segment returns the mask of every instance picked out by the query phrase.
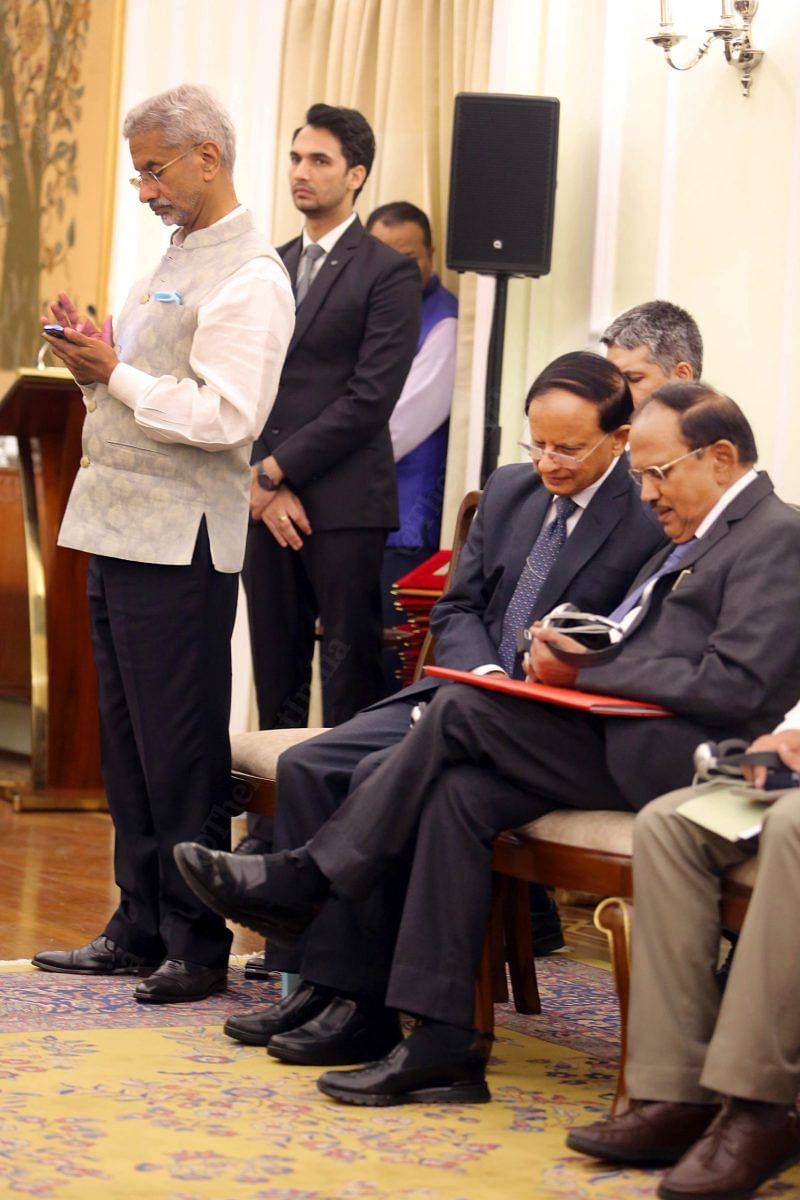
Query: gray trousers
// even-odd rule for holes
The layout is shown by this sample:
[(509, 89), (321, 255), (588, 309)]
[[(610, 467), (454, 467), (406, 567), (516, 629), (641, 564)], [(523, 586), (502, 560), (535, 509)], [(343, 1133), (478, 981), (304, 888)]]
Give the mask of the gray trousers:
[(674, 811), (693, 791), (683, 788), (651, 802), (636, 817), (634, 839), (634, 880), (635, 912), (627, 1074), (628, 1093), (639, 1099), (702, 1102), (721, 1094), (783, 1104), (793, 1104), (800, 1085), (800, 936), (796, 922), (800, 906), (800, 790), (786, 792), (769, 811), (760, 839), (758, 876), (723, 997), (714, 978), (720, 935), (719, 898), (722, 871), (753, 853), (753, 845), (733, 844), (699, 827)]

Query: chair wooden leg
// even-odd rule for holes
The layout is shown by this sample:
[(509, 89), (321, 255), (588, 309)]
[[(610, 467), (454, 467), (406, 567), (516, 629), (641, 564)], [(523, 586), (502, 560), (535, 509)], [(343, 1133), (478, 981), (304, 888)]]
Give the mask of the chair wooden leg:
[(594, 924), (608, 939), (620, 1011), (621, 1035), (620, 1058), (615, 1096), (612, 1108), (613, 1115), (618, 1115), (626, 1111), (629, 1105), (625, 1082), (625, 1072), (627, 1053), (627, 1029), (630, 991), (632, 906), (621, 898), (610, 898), (603, 901), (596, 909), (594, 915)]
[(493, 873), (491, 909), (485, 935), (476, 986), (474, 1014), (474, 1027), (484, 1036), (486, 1057), (489, 1058), (494, 1037), (494, 1004), (499, 990), (503, 1001), (507, 998), (507, 989), (498, 987), (498, 958), (504, 984), (505, 975), (502, 951), (502, 907), (503, 901), (502, 878)]
[(494, 872), (492, 878), (492, 903), (488, 931), (491, 952), (492, 986), (493, 1003), (505, 1003), (509, 1000), (508, 984), (506, 972), (504, 940), (504, 899), (506, 878)]
[(524, 881), (505, 876), (503, 880), (503, 920), (505, 948), (511, 979), (514, 1003), (517, 1011), (529, 1015), (538, 1015), (541, 1011), (541, 1003), (538, 989), (532, 939), (528, 884)]
[(492, 1043), (494, 1039), (494, 1002), (493, 955), (491, 939), (491, 922), (485, 936), (476, 988), (474, 1018), (474, 1026), (484, 1039), (486, 1059), (490, 1056)]

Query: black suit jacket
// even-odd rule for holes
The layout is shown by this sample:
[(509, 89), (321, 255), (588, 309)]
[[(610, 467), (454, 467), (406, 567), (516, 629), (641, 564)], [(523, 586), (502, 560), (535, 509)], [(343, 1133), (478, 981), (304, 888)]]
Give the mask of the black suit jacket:
[[(773, 728), (800, 695), (800, 620), (798, 616), (798, 589), (800, 585), (800, 513), (776, 498), (770, 478), (764, 472), (729, 504), (705, 536), (695, 543), (674, 571), (661, 578), (645, 615), (614, 662), (580, 671), (576, 687), (663, 704), (677, 716), (665, 719), (609, 719), (605, 720), (608, 767), (629, 801), (637, 808), (662, 792), (691, 781), (693, 748), (705, 738), (741, 737), (749, 741)], [(637, 583), (651, 575), (664, 558), (664, 551), (643, 567)]]
[[(397, 253), (365, 232), (357, 218), (335, 244), (320, 268), (298, 313), (273, 410), (254, 448), (253, 462), (273, 454), (305, 507), (313, 530), (365, 527), (396, 528), (398, 519), (395, 474), (388, 422), (417, 349), (421, 295), (419, 271), (415, 260)], [(303, 239), (296, 238), (278, 249), (293, 280), (296, 275)]]
[[(502, 466), (488, 479), (450, 590), (435, 604), (431, 618), (437, 665), (468, 671), (497, 661), (503, 618), (526, 559), (537, 537), (552, 497), (529, 464)], [(627, 456), (621, 456), (614, 470), (593, 497), (567, 541), (540, 592), (529, 619), (536, 620), (562, 601), (570, 601), (589, 611), (608, 613), (622, 600), (642, 564), (667, 543), (659, 525), (641, 502), (639, 490), (629, 477)], [(431, 691), (439, 682), (425, 679), (395, 695), (399, 698)]]

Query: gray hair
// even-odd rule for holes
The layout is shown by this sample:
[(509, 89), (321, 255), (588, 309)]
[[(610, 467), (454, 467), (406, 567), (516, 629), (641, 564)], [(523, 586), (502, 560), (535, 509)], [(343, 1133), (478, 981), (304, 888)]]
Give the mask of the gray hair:
[(703, 353), (702, 337), (695, 321), (687, 311), (668, 301), (656, 300), (633, 307), (617, 317), (601, 335), (601, 342), (607, 346), (615, 343), (626, 349), (634, 349), (642, 345), (646, 345), (652, 359), (668, 376), (679, 362), (687, 362), (692, 368), (696, 380), (702, 375)]
[(178, 149), (185, 144), (198, 144), (206, 140), (212, 140), (219, 145), (222, 166), (232, 173), (235, 160), (236, 148), (235, 128), (229, 115), (209, 88), (197, 85), (182, 85), (143, 101), (128, 112), (123, 123), (123, 135), (127, 140), (138, 134), (159, 131), (163, 134), (165, 145)]

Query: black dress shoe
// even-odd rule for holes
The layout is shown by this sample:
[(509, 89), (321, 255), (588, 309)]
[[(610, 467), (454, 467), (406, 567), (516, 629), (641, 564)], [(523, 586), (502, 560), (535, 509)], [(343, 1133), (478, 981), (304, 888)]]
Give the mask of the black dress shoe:
[(558, 907), (546, 888), (541, 885), (529, 885), (531, 927), (533, 951), (535, 957), (543, 957), (552, 954), (565, 947), (565, 941)]
[(491, 1098), (485, 1079), (485, 1060), (483, 1040), (476, 1034), (466, 1050), (454, 1051), (444, 1048), (423, 1024), (383, 1058), (353, 1071), (327, 1072), (320, 1077), (317, 1086), (325, 1094), (346, 1103), (371, 1106), (385, 1106), (409, 1103), (444, 1103), (459, 1104), (488, 1102)]
[(240, 856), (188, 842), (174, 846), (174, 857), (180, 873), (189, 886), (206, 905), (220, 915), (279, 943), (292, 944), (312, 921), (329, 892), (328, 882), (305, 851), (287, 851), (265, 856)]
[(184, 960), (167, 958), (149, 977), (138, 984), (134, 991), (134, 999), (144, 1003), (172, 1003), (198, 1001), (225, 989), (227, 985), (227, 968), (212, 968)]
[(223, 1028), (227, 1036), (248, 1045), (266, 1046), (274, 1035), (285, 1033), (302, 1025), (314, 1018), (329, 1005), (332, 993), (327, 989), (321, 989), (310, 983), (301, 982), (296, 989), (279, 1002), (253, 1012), (233, 1015), (227, 1019)]
[(274, 970), (267, 967), (265, 960), (265, 954), (263, 953), (253, 955), (246, 961), (244, 968), (244, 975), (245, 979), (253, 979), (263, 981), (268, 980), (273, 975), (279, 973), (276, 969)]
[(301, 1026), (271, 1038), (267, 1052), (271, 1056), (288, 1063), (318, 1066), (337, 1066), (369, 1062), (383, 1057), (401, 1041), (403, 1036), (398, 1015), (395, 1011), (336, 996), (321, 1013)]
[(41, 952), (32, 958), (32, 964), (47, 972), (89, 975), (142, 975), (154, 970), (158, 964), (151, 962), (120, 947), (110, 939), (101, 935), (83, 947), (73, 950), (57, 950)]

